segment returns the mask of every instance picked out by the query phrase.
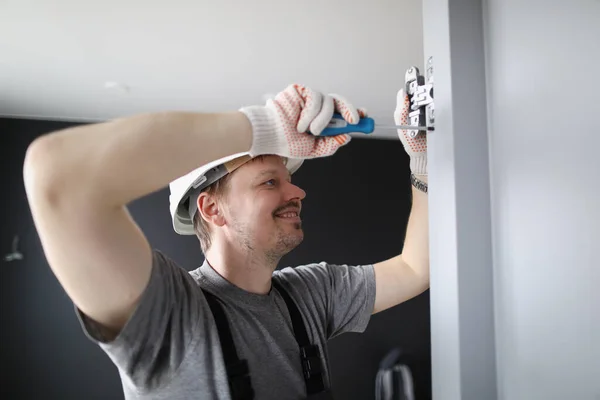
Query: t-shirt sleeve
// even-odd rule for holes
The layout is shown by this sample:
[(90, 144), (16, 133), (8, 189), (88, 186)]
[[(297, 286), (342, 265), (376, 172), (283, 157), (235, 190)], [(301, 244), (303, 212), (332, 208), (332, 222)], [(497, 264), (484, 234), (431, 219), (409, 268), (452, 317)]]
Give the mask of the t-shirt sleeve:
[(364, 332), (367, 326), (373, 311), (375, 302), (375, 277), (373, 265), (338, 265), (322, 262), (313, 264), (304, 265), (293, 268), (288, 267), (280, 271), (279, 276), (294, 293), (311, 308), (315, 308), (316, 313), (324, 316), (327, 340), (346, 332)]
[(99, 325), (75, 306), (76, 314), (87, 337), (103, 349), (118, 368), (121, 375), (127, 377), (124, 382), (131, 385), (139, 392), (155, 389), (167, 382), (175, 374), (185, 355), (187, 347), (200, 336), (193, 333), (200, 327), (199, 320), (206, 302), (195, 281), (186, 270), (180, 267), (158, 250), (153, 250), (153, 258), (151, 276), (135, 310), (117, 337), (112, 340), (106, 340)]

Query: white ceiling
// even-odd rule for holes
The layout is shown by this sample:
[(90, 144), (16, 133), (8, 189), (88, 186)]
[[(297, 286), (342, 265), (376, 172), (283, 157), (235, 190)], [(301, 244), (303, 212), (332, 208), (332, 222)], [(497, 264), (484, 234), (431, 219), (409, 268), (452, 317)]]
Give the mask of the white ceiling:
[(244, 105), (264, 103), (265, 94), (276, 93), (292, 82), (298, 82), (324, 92), (342, 94), (358, 106), (367, 108), (371, 116), (381, 123), (391, 123), (396, 93), (404, 82), (404, 72), (411, 65), (423, 66), (422, 25), (422, 5), (420, 0), (196, 0), (155, 1), (151, 0), (106, 0), (102, 1), (68, 0), (0, 0), (0, 116), (85, 121), (98, 121), (136, 113), (163, 110), (219, 111), (237, 109)]

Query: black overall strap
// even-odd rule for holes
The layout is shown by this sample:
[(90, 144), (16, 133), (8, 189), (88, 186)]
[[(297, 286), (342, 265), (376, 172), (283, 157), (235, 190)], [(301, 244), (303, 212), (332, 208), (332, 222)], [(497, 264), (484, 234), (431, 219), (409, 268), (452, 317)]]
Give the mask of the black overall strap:
[(227, 319), (223, 309), (217, 298), (206, 290), (203, 290), (204, 293), (216, 323), (227, 373), (232, 400), (250, 400), (254, 399), (254, 393), (251, 382), (247, 360), (240, 360), (238, 356)]
[(318, 346), (310, 344), (307, 332), (303, 322), (301, 314), (295, 303), (281, 284), (272, 278), (272, 283), (277, 289), (286, 303), (291, 318), (295, 336), (299, 346), (307, 392), (309, 396), (325, 391), (323, 376), (324, 371), (322, 367), (322, 363)]

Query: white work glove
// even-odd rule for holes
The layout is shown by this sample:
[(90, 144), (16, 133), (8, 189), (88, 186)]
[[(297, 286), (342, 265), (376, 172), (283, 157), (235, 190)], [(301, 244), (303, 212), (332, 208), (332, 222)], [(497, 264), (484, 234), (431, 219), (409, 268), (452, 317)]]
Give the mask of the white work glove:
[(366, 111), (358, 110), (341, 96), (333, 94), (327, 95), (317, 92), (298, 84), (291, 84), (274, 98), (267, 101), (266, 106), (250, 106), (239, 109), (250, 119), (253, 130), (253, 139), (250, 153), (253, 157), (262, 154), (274, 154), (286, 157), (304, 159), (322, 157), (332, 155), (341, 147), (350, 142), (351, 138), (348, 134), (324, 137), (318, 136), (328, 125), (334, 113), (340, 113), (349, 124), (356, 124), (361, 116), (366, 116)]
[[(410, 137), (407, 130), (398, 129), (398, 134), (406, 152), (410, 158), (410, 168), (413, 174), (425, 176), (427, 175), (427, 137), (423, 133), (414, 138)], [(408, 95), (406, 95), (404, 89), (401, 89), (397, 94), (397, 103), (394, 115), (394, 120), (397, 125), (409, 125), (408, 116), (410, 109), (410, 101)]]

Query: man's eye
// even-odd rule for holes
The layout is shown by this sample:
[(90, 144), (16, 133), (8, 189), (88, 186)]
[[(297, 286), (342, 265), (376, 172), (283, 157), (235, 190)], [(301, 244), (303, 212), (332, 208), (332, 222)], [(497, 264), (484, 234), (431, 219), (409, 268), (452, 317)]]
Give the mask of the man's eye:
[(271, 179), (267, 181), (266, 180), (265, 185), (274, 185), (276, 184), (276, 180), (275, 179)]

